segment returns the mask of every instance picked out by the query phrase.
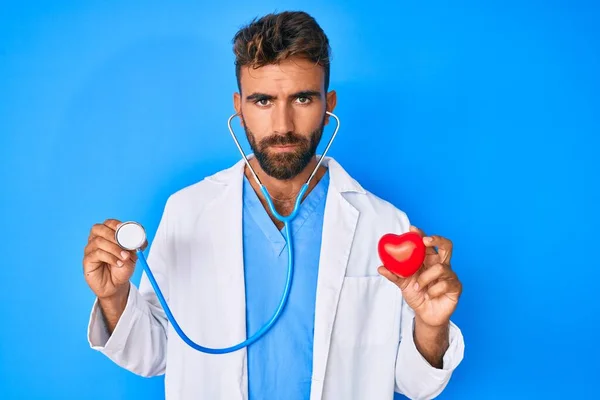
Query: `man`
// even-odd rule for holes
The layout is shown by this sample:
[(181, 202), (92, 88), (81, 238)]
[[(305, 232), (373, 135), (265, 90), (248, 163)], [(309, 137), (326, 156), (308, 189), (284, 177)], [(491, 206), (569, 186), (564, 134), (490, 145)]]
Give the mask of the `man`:
[[(119, 221), (111, 220), (93, 226), (83, 260), (85, 279), (97, 297), (90, 318), (88, 336), (89, 344), (126, 369), (142, 376), (164, 375), (167, 399), (392, 399), (395, 390), (411, 398), (433, 398), (443, 390), (463, 356), (464, 343), (460, 330), (450, 320), (463, 288), (450, 266), (452, 243), (441, 236), (427, 236), (410, 224), (404, 212), (363, 189), (333, 158), (327, 157), (314, 177), (291, 226), (295, 268), (288, 304), (275, 326), (256, 343), (232, 353), (216, 355), (195, 351), (181, 340), (169, 322), (145, 274), (138, 289), (130, 281), (136, 261), (134, 252), (123, 252), (113, 238)], [(171, 310), (186, 335), (202, 346), (217, 348), (233, 346), (255, 333), (274, 313), (285, 285), (287, 252), (282, 223), (273, 216), (261, 191), (243, 160), (169, 197), (147, 260)], [(315, 20), (303, 12), (286, 12), (257, 19), (234, 35), (234, 47), (239, 93), (234, 94), (234, 106), (253, 151), (249, 162), (272, 197), (277, 213), (287, 216), (293, 210), (296, 196), (317, 164), (316, 148), (336, 103), (336, 91), (329, 91), (329, 41)], [(428, 250), (424, 265), (410, 278), (399, 277), (380, 265), (376, 243), (384, 233), (403, 233), (411, 230), (420, 233)]]

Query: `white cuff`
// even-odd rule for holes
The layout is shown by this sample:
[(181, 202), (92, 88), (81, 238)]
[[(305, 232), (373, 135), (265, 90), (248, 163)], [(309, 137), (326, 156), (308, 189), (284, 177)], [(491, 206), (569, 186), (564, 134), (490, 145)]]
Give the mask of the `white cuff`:
[(95, 299), (90, 316), (88, 326), (88, 342), (91, 348), (103, 352), (114, 352), (123, 349), (126, 340), (136, 315), (135, 309), (138, 295), (136, 287), (130, 281), (130, 288), (125, 309), (113, 331), (112, 335), (109, 333), (97, 298)]
[(463, 358), (464, 354), (464, 340), (461, 331), (454, 323), (450, 321), (449, 326), (449, 346), (443, 357), (443, 366), (441, 369), (433, 367), (422, 355), (418, 350), (414, 341), (414, 318), (412, 325), (413, 329), (405, 335), (403, 337), (398, 350), (398, 360), (401, 360), (405, 369), (404, 374), (411, 374), (416, 381), (423, 380), (423, 377), (430, 377), (437, 381), (444, 382), (448, 380), (455, 368), (459, 365)]

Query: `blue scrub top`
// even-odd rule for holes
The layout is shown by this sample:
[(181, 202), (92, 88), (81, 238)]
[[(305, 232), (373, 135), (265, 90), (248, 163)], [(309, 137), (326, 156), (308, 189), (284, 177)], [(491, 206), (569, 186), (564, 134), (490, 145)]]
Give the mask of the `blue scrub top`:
[[(248, 371), (249, 399), (280, 399), (293, 400), (308, 399), (310, 395), (312, 371), (314, 324), (316, 291), (324, 212), (329, 182), (328, 170), (301, 204), (297, 217), (291, 222), (294, 251), (294, 273), (291, 290), (285, 309), (271, 330), (259, 340), (248, 347)], [(243, 251), (245, 271), (247, 327), (248, 337), (262, 327), (274, 314), (284, 290), (288, 264), (288, 252), (284, 228), (278, 230), (260, 201), (247, 178), (244, 176), (243, 199)]]

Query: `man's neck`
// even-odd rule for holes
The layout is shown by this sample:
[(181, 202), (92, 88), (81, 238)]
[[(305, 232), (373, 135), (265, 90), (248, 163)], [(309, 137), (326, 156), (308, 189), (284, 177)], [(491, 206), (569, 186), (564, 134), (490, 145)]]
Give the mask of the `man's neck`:
[[(266, 187), (275, 207), (276, 211), (281, 215), (286, 216), (292, 212), (298, 195), (302, 186), (308, 179), (318, 162), (317, 156), (313, 158), (300, 174), (288, 180), (282, 180), (276, 179), (266, 174), (260, 166), (256, 158), (248, 160), (261, 182)], [(268, 204), (265, 198), (247, 165), (244, 172), (271, 218), (280, 230), (284, 224), (275, 218), (270, 211)], [(306, 192), (304, 198), (308, 195), (324, 175), (327, 169), (321, 165), (315, 175), (312, 179)]]

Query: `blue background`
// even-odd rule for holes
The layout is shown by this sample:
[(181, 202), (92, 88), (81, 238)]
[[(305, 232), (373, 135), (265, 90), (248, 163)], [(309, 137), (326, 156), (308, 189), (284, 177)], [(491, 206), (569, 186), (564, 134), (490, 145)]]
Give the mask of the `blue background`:
[(93, 296), (83, 278), (81, 261), (90, 226), (107, 218), (132, 219), (143, 223), (153, 237), (167, 195), (239, 160), (225, 121), (233, 111), (232, 94), (236, 89), (230, 40), (238, 28), (255, 17), (275, 10), (302, 9), (314, 15), (329, 36), (333, 50), (331, 88), (338, 91), (337, 113), (344, 123), (331, 153), (368, 189), (396, 204), (427, 232), (447, 236), (455, 242), (453, 264), (464, 284), (464, 293), (455, 317), (466, 338), (466, 356), (441, 398), (569, 398), (593, 396), (598, 371), (600, 310), (597, 236), (600, 168), (597, 159), (600, 129), (600, 78), (599, 5), (581, 1), (517, 1), (485, 2), (271, 1), (258, 2), (106, 2), (2, 2), (0, 9), (0, 235), (0, 398), (163, 399), (163, 377), (144, 379), (123, 370), (87, 346), (86, 329)]

